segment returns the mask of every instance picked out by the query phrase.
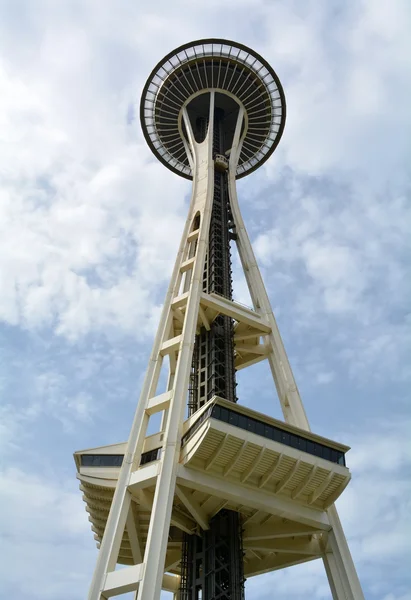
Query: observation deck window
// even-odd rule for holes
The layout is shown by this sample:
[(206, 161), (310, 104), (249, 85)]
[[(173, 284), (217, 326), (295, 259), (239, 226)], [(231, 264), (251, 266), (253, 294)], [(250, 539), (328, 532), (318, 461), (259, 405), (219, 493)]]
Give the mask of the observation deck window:
[[(94, 455), (90, 454), (83, 454), (81, 457), (81, 466), (86, 467), (121, 467), (125, 455), (104, 455), (98, 454)], [(142, 465), (158, 460), (160, 456), (161, 448), (157, 448), (141, 454), (141, 458), (140, 465)]]
[(182, 438), (182, 447), (207, 418), (213, 418), (268, 439), (275, 441), (312, 455), (317, 456), (331, 462), (345, 466), (345, 455), (343, 451), (337, 450), (319, 442), (315, 442), (297, 433), (291, 433), (278, 427), (248, 416), (242, 414), (233, 409), (214, 404), (201, 414), (198, 420), (197, 419)]

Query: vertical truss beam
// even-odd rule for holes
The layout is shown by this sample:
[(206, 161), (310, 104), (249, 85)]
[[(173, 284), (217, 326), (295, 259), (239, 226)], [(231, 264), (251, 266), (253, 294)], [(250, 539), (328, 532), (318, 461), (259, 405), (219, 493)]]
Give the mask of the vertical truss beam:
[[(167, 408), (163, 414), (164, 438), (154, 496), (151, 516), (142, 567), (139, 571), (138, 600), (157, 600), (160, 595), (173, 500), (176, 475), (194, 340), (197, 324), (212, 205), (214, 167), (212, 157), (212, 141), (209, 134), (201, 145), (194, 140), (186, 111), (183, 112), (191, 149), (195, 173), (190, 208), (168, 290), (131, 430), (129, 439), (101, 545), (89, 594), (89, 600), (102, 600), (108, 574), (114, 571), (130, 505), (131, 497), (128, 488), (132, 473), (138, 468), (150, 414), (164, 409), (166, 402), (153, 400), (155, 397), (164, 353), (175, 353), (176, 360), (168, 381)], [(179, 295), (182, 285), (190, 289), (181, 335), (173, 340), (173, 317), (172, 302)], [(199, 231), (195, 241), (187, 239), (194, 230), (193, 225), (196, 215), (200, 216)], [(209, 132), (213, 129), (214, 93), (210, 94)], [(195, 259), (186, 270), (188, 256), (195, 242)]]

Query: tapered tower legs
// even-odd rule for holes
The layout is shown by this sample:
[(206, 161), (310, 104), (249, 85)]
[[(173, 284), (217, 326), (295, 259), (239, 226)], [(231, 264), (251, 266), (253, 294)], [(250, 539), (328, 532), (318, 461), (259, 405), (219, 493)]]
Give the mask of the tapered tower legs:
[[(363, 594), (334, 503), (351, 479), (344, 458), (347, 447), (312, 433), (238, 205), (235, 177), (255, 169), (274, 149), (284, 128), (285, 102), (280, 82), (268, 64), (249, 49), (223, 40), (207, 40), (183, 47), (156, 67), (143, 92), (142, 116), (146, 137), (157, 156), (175, 172), (192, 176), (193, 186), (189, 211), (127, 445), (123, 451), (103, 448), (78, 453), (77, 462), (84, 497), (100, 549), (88, 600), (100, 600), (135, 591), (137, 600), (159, 600), (162, 588), (172, 592), (175, 600), (243, 600), (243, 575), (251, 576), (322, 557), (334, 600), (363, 600)], [(235, 372), (267, 358), (284, 416), (285, 423), (236, 404)], [(246, 308), (232, 300), (228, 234), (236, 242), (254, 309)], [(161, 432), (147, 437), (149, 418), (162, 412)], [(169, 376), (164, 392), (158, 389), (164, 358), (169, 362)], [(117, 561), (128, 566), (116, 572)], [(188, 399), (189, 417), (184, 419)], [(95, 473), (100, 465), (109, 469)], [(227, 117), (221, 127), (223, 110)]]

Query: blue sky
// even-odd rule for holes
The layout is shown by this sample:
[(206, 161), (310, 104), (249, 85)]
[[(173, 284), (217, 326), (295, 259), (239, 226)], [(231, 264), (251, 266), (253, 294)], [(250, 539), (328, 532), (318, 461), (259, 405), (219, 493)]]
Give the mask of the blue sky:
[[(354, 477), (337, 505), (368, 600), (410, 600), (410, 465), (409, 354), (410, 108), (409, 3), (405, 0), (343, 2), (335, 0), (248, 1), (170, 2), (96, 1), (0, 0), (0, 357), (1, 531), (4, 547), (0, 569), (0, 598), (82, 600), (86, 595), (97, 553), (77, 484), (72, 453), (78, 449), (126, 440), (188, 204), (189, 184), (158, 164), (144, 143), (136, 117), (142, 87), (154, 64), (177, 45), (203, 37), (225, 37), (251, 46), (271, 63), (284, 85), (288, 109), (286, 128), (277, 152), (263, 168), (238, 183), (240, 202), (313, 430), (353, 446), (346, 459)], [(247, 581), (247, 600), (279, 599), (331, 599), (322, 563), (318, 561)], [(281, 415), (267, 366), (261, 363), (239, 375), (239, 400), (276, 417)], [(248, 302), (244, 283), (234, 255), (236, 298)]]

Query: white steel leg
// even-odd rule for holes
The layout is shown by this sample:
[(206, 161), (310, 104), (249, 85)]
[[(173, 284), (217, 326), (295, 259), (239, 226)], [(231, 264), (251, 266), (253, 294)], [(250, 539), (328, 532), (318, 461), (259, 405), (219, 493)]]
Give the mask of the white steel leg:
[(138, 592), (138, 600), (157, 600), (160, 595), (167, 543), (174, 493), (182, 432), (182, 428), (196, 328), (208, 238), (213, 196), (213, 180), (214, 168), (212, 158), (212, 140), (214, 108), (214, 95), (211, 93), (209, 127), (207, 139), (201, 144), (192, 143), (195, 156), (195, 173), (193, 182), (195, 198), (194, 211), (200, 211), (201, 216), (196, 258), (193, 268), (190, 291), (186, 311), (174, 380), (173, 396), (170, 403), (164, 436), (165, 440), (160, 461), (160, 469), (157, 481), (150, 521), (144, 559), (146, 567)]
[[(158, 329), (133, 422), (127, 447), (112, 503), (89, 592), (89, 600), (100, 600), (107, 574), (115, 569), (119, 549), (131, 500), (128, 488), (130, 477), (133, 471), (138, 468), (149, 419), (147, 410), (148, 401), (155, 395), (163, 358), (161, 354), (161, 345), (166, 341), (172, 315), (171, 302), (178, 292), (182, 264), (187, 246), (187, 240), (194, 215), (199, 209), (202, 213), (201, 228), (198, 244), (196, 263), (192, 285), (196, 293), (187, 307), (184, 332), (180, 349), (180, 365), (182, 355), (186, 362), (187, 374), (181, 372), (173, 378), (174, 396), (170, 403), (175, 405), (180, 410), (168, 416), (168, 432), (173, 426), (177, 436), (181, 437), (182, 411), (188, 385), (188, 376), (195, 330), (199, 298), (199, 292), (208, 235), (208, 230), (211, 211), (212, 187), (208, 183), (212, 181), (213, 165), (211, 158), (203, 148), (208, 145), (205, 141), (198, 157), (198, 168), (204, 171), (206, 181), (194, 182), (189, 215), (186, 222), (179, 250), (162, 312)], [(170, 437), (167, 441), (162, 453), (160, 473), (160, 480), (165, 470), (170, 471), (171, 457), (170, 448), (173, 452), (173, 461), (177, 450), (177, 440)], [(157, 595), (145, 595), (144, 600), (159, 597), (160, 589), (156, 583)], [(158, 553), (151, 562), (158, 570), (159, 558)], [(145, 580), (151, 579), (143, 574), (143, 580), (139, 590), (145, 589)], [(153, 509), (159, 506), (157, 489)], [(169, 522), (171, 509), (163, 512), (163, 517), (167, 517)], [(165, 555), (166, 544), (163, 544), (163, 564)], [(186, 384), (185, 390), (181, 380), (182, 376)], [(163, 528), (167, 537), (168, 526)], [(142, 570), (150, 575), (150, 569)], [(151, 548), (148, 540), (147, 545)]]
[[(329, 552), (327, 556), (331, 553), (332, 557), (330, 574), (334, 583), (339, 578), (344, 589), (345, 595), (341, 597), (349, 600), (364, 600), (364, 596), (361, 586), (343, 530), (341, 524), (335, 505), (332, 505), (327, 512), (332, 529), (328, 536), (328, 548)], [(327, 571), (327, 575), (330, 582), (330, 577)]]
[[(268, 344), (271, 350), (268, 359), (286, 422), (309, 431), (310, 429), (305, 411), (270, 303), (241, 214), (238, 203), (235, 181), (235, 172), (230, 163), (229, 184), (229, 189), (231, 208), (236, 226), (238, 250), (255, 310), (269, 322), (272, 330), (268, 338)], [(332, 541), (332, 558), (327, 555), (324, 560), (328, 574), (336, 573), (334, 564), (338, 570), (340, 581), (336, 575), (332, 579), (333, 593), (337, 599), (344, 598), (348, 600), (363, 600), (364, 596), (340, 521), (334, 505), (326, 511), (332, 528), (330, 535)], [(342, 585), (346, 596), (340, 596)], [(234, 154), (229, 160), (235, 160)]]
[(333, 599), (334, 600), (346, 600), (347, 598), (341, 579), (335, 559), (333, 552), (324, 552), (323, 557), (323, 561), (329, 584)]
[(265, 287), (240, 211), (237, 197), (235, 181), (235, 173), (230, 164), (229, 181), (229, 190), (231, 207), (237, 232), (237, 245), (241, 262), (255, 310), (265, 318), (270, 324), (272, 331), (269, 336), (269, 343), (272, 349), (268, 358), (283, 412), (286, 421), (309, 431), (308, 421), (284, 347)]

